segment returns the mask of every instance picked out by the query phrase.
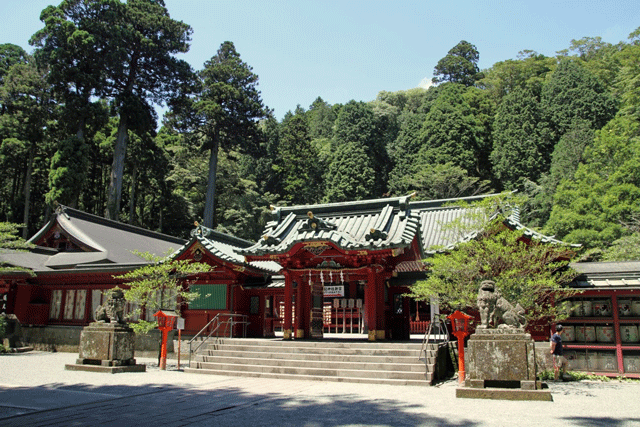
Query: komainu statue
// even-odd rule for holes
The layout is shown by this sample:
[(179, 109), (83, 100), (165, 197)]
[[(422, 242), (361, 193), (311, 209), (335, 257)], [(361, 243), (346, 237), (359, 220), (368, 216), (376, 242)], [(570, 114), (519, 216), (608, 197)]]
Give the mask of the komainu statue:
[(104, 304), (97, 307), (94, 314), (94, 318), (98, 323), (125, 324), (124, 317), (124, 309), (126, 301), (124, 297), (124, 291), (117, 287), (109, 291), (107, 299)]
[(522, 328), (527, 324), (524, 316), (525, 310), (518, 304), (514, 307), (511, 303), (501, 296), (500, 292), (495, 286), (495, 282), (490, 280), (486, 280), (482, 282), (478, 291), (477, 303), (480, 314), (480, 324), (476, 329), (501, 328)]

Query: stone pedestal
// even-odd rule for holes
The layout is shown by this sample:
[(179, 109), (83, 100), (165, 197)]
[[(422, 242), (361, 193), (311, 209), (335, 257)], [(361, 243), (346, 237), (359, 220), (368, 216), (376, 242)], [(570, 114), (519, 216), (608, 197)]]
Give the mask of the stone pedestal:
[(142, 372), (146, 371), (146, 365), (137, 365), (134, 356), (134, 333), (132, 329), (122, 324), (102, 323), (94, 322), (82, 330), (80, 340), (79, 357), (74, 365), (66, 365), (65, 368), (69, 370), (82, 370), (113, 373), (122, 372)]
[(549, 392), (541, 390), (543, 385), (536, 380), (535, 344), (530, 335), (522, 329), (505, 328), (503, 329), (480, 329), (468, 339), (466, 354), (467, 376), (465, 380), (465, 387), (457, 392), (457, 397), (466, 397), (517, 400), (552, 400)]

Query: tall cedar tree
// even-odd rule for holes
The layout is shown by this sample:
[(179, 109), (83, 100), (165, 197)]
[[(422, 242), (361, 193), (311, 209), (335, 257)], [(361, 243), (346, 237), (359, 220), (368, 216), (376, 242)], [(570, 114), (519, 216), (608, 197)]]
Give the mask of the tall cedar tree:
[(204, 64), (204, 69), (198, 73), (200, 87), (195, 97), (181, 106), (175, 113), (180, 125), (196, 139), (202, 141), (202, 149), (210, 151), (209, 162), (209, 171), (203, 220), (204, 226), (214, 228), (215, 208), (216, 178), (219, 149), (229, 150), (233, 148), (242, 151), (251, 151), (258, 146), (259, 135), (258, 121), (268, 116), (270, 112), (263, 104), (260, 93), (257, 88), (258, 78), (249, 65), (242, 61), (232, 42), (226, 41), (219, 48), (216, 55)]
[(434, 69), (434, 76), (432, 80), (433, 83), (451, 82), (461, 84), (465, 86), (473, 86), (478, 79), (482, 77), (477, 64), (479, 60), (479, 53), (476, 46), (462, 39), (457, 45), (452, 48), (444, 58), (440, 59)]
[(495, 118), (493, 136), (493, 149), (491, 153), (491, 159), (494, 166), (494, 173), (505, 189), (510, 190), (521, 188), (526, 180), (537, 182), (543, 172), (548, 170), (551, 151), (541, 128), (542, 120), (540, 106), (534, 95), (526, 89), (516, 87), (513, 91), (506, 95), (497, 110)]
[(615, 102), (595, 76), (586, 69), (579, 61), (568, 59), (562, 59), (551, 75), (547, 83), (543, 86), (540, 104), (551, 132), (551, 137), (554, 143), (569, 130), (574, 120), (581, 120), (588, 121), (596, 129), (600, 129), (615, 116), (617, 106)]
[(4, 77), (4, 83), (0, 88), (0, 103), (5, 107), (5, 114), (0, 117), (0, 125), (7, 127), (12, 127), (16, 138), (27, 145), (27, 161), (24, 173), (24, 207), (22, 220), (25, 225), (22, 237), (28, 238), (31, 203), (32, 179), (34, 168), (35, 159), (45, 140), (52, 117), (53, 103), (47, 78), (46, 68), (38, 67), (35, 60), (29, 56), (26, 63), (21, 62), (13, 65)]
[[(68, 111), (86, 111), (92, 97), (97, 96), (110, 98), (120, 118), (114, 151), (107, 204), (107, 217), (117, 219), (119, 215), (125, 157), (129, 129), (141, 133), (155, 129), (155, 112), (150, 104), (163, 102), (176, 96), (192, 76), (191, 69), (186, 61), (175, 59), (174, 54), (188, 52), (191, 30), (188, 25), (171, 19), (162, 0), (130, 0), (125, 3), (118, 0), (65, 0), (57, 7), (49, 6), (42, 12), (41, 19), (45, 24), (45, 28), (36, 33), (31, 42), (40, 48), (40, 56), (52, 67), (51, 79), (62, 93)], [(85, 117), (81, 113), (77, 125), (77, 136), (82, 140), (84, 136)]]
[(279, 175), (288, 201), (293, 204), (311, 204), (319, 202), (322, 189), (320, 180), (321, 176), (321, 169), (318, 159), (319, 155), (318, 151), (311, 141), (309, 134), (309, 127), (303, 115), (296, 114), (284, 122), (282, 126), (278, 155), (280, 161), (273, 167)]
[(625, 116), (618, 116), (597, 132), (593, 145), (586, 148), (584, 155), (584, 163), (579, 165), (574, 176), (560, 182), (554, 197), (554, 205), (548, 222), (546, 231), (570, 242), (580, 243), (590, 248), (605, 248), (630, 231), (624, 225), (640, 215), (640, 128), (637, 121)]

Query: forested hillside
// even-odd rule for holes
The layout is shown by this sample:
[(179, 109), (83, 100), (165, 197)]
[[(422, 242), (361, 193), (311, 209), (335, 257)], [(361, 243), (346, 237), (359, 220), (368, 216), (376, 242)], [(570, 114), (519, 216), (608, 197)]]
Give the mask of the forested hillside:
[[(147, 0), (99, 2), (71, 0), (42, 11), (43, 28), (31, 37), (32, 53), (12, 44), (0, 44), (0, 221), (26, 224), (25, 237), (37, 230), (58, 203), (173, 235), (186, 236), (196, 221), (247, 239), (256, 239), (269, 217), (268, 206), (347, 201), (418, 193), (420, 199), (456, 197), (514, 189), (529, 197), (522, 213), (523, 222), (560, 239), (603, 251), (605, 259), (636, 257), (624, 251), (640, 245), (640, 28), (615, 46), (595, 37), (568, 41), (568, 48), (552, 58), (524, 49), (516, 59), (506, 59), (485, 70), (478, 70), (479, 53), (471, 41), (462, 41), (434, 66), (432, 87), (380, 93), (374, 101), (330, 105), (319, 96), (309, 107), (296, 106), (279, 122), (260, 98), (258, 78), (231, 42), (224, 42), (200, 70), (194, 70), (179, 56), (188, 50), (192, 31), (188, 24), (172, 20), (162, 2)], [(162, 102), (170, 107), (164, 118), (157, 117), (154, 106)]]

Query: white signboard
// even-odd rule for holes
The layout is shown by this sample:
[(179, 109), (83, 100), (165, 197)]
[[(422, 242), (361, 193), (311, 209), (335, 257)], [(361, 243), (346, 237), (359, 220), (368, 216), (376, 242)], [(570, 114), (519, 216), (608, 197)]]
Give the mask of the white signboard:
[(324, 297), (344, 297), (344, 286), (342, 285), (337, 285), (333, 286), (324, 286)]

